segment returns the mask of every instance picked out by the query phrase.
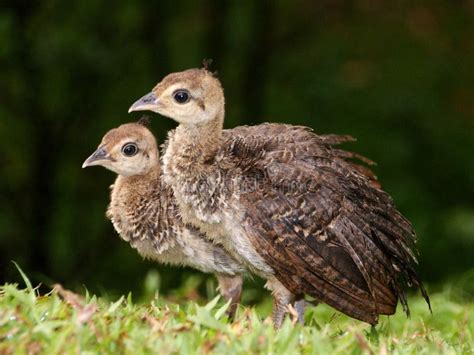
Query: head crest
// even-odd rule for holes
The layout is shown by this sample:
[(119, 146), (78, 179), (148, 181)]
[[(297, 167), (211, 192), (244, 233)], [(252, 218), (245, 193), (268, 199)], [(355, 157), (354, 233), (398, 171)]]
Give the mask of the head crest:
[(211, 73), (213, 77), (217, 78), (218, 76), (218, 71), (211, 71), (211, 68), (210, 68), (213, 62), (213, 60), (209, 58), (205, 58), (202, 63), (203, 67), (203, 69)]
[(151, 121), (150, 120), (150, 116), (146, 115), (143, 115), (137, 122), (137, 124), (139, 124), (146, 127), (149, 127)]

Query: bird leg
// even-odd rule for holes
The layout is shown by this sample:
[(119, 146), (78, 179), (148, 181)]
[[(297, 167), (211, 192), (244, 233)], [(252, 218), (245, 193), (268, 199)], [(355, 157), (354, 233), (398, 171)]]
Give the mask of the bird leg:
[(298, 322), (303, 325), (304, 325), (304, 315), (305, 311), (308, 306), (312, 306), (314, 307), (318, 305), (320, 303), (316, 300), (308, 301), (304, 299), (304, 296), (301, 296), (296, 299), (294, 303), (294, 307), (297, 313), (298, 318)]
[(304, 325), (304, 314), (306, 309), (307, 303), (305, 299), (303, 298), (298, 298), (300, 299), (296, 299), (294, 303), (294, 307), (297, 313), (298, 322), (302, 325)]
[(242, 288), (243, 279), (241, 275), (236, 275), (232, 276), (221, 274), (217, 274), (216, 276), (219, 284), (218, 289), (226, 302), (231, 300), (230, 305), (226, 312), (226, 313), (231, 321), (234, 319), (237, 308), (241, 298)]
[(271, 290), (274, 300), (274, 304), (272, 314), (272, 318), (274, 326), (277, 330), (280, 328), (284, 320), (286, 313), (288, 313), (288, 305), (292, 303), (295, 298), (295, 296), (288, 290), (275, 278), (269, 278), (265, 286), (267, 289)]

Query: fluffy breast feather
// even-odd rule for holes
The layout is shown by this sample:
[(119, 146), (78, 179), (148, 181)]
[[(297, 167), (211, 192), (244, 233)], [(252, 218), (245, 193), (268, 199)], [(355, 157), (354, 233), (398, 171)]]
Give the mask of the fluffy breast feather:
[(228, 254), (221, 245), (212, 243), (195, 227), (185, 225), (182, 221), (171, 189), (160, 181), (132, 182), (129, 187), (127, 182), (119, 177), (112, 187), (110, 204), (107, 211), (107, 216), (122, 239), (126, 241), (144, 257), (162, 263), (174, 265), (189, 266), (208, 273), (219, 273), (229, 275), (236, 275), (244, 272), (245, 268)]

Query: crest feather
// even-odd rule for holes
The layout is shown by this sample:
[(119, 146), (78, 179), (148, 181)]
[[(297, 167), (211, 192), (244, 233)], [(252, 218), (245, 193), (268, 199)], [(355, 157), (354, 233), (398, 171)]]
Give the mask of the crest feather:
[(144, 115), (136, 122), (139, 124), (146, 127), (149, 127), (151, 120), (150, 121), (150, 116), (146, 115)]
[(202, 63), (203, 67), (203, 69), (210, 73), (213, 77), (218, 78), (218, 71), (211, 71), (211, 66), (213, 62), (213, 60), (209, 58), (205, 58)]

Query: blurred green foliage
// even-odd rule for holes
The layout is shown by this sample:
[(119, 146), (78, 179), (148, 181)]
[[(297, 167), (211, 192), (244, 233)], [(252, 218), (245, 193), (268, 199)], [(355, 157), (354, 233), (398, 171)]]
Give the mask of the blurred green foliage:
[[(434, 282), (463, 274), (474, 266), (474, 1), (302, 1), (120, 1), (110, 2), (93, 0), (71, 1), (46, 0), (42, 1), (3, 1), (0, 5), (0, 161), (2, 168), (0, 191), (0, 283), (18, 278), (10, 260), (16, 260), (35, 281), (55, 280), (71, 287), (84, 284), (96, 291), (119, 292), (140, 292), (148, 269), (155, 268), (118, 239), (104, 215), (113, 174), (100, 168), (83, 171), (80, 165), (99, 143), (103, 134), (111, 128), (138, 117), (126, 114), (130, 103), (147, 92), (167, 73), (201, 65), (202, 58), (212, 58), (227, 93), (227, 127), (268, 121), (307, 125), (322, 133), (353, 134), (359, 141), (347, 147), (380, 163), (375, 169), (385, 189), (392, 194), (400, 210), (414, 223), (420, 237), (420, 270), (424, 279)], [(151, 273), (146, 283), (160, 283), (164, 293), (180, 284), (191, 273), (159, 266), (159, 275)], [(174, 124), (169, 120), (155, 115), (152, 126), (160, 141)], [(200, 288), (210, 288), (203, 277), (196, 275)]]
[(335, 312), (329, 306), (321, 305), (309, 309), (305, 316), (306, 325), (292, 324), (290, 319), (286, 319), (281, 329), (275, 330), (268, 315), (270, 302), (257, 308), (239, 308), (235, 322), (229, 322), (224, 313), (227, 306), (217, 297), (208, 303), (188, 301), (183, 304), (174, 304), (160, 297), (137, 303), (133, 302), (131, 295), (109, 299), (88, 294), (83, 297), (57, 285), (45, 295), (40, 295), (30, 287), (23, 289), (14, 284), (0, 285), (0, 353), (7, 354), (183, 354), (339, 354), (472, 354), (474, 349), (474, 324), (470, 317), (474, 311), (474, 302), (458, 299), (455, 292), (448, 290), (432, 294), (432, 303), (437, 315), (430, 316), (422, 296), (410, 297), (412, 316), (409, 322), (402, 311), (391, 317), (382, 316), (377, 328)]

